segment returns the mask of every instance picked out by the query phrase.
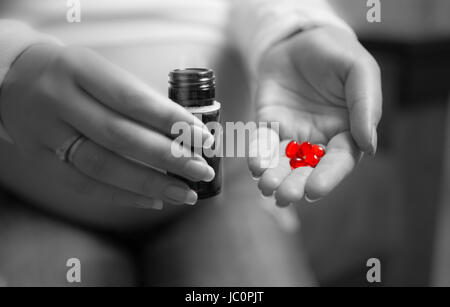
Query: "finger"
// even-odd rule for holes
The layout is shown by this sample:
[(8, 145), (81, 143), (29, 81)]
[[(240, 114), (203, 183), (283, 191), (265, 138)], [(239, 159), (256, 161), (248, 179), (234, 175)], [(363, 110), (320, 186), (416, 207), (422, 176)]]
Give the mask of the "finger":
[(291, 168), (289, 162), (289, 160), (283, 153), (289, 141), (283, 141), (280, 145), (280, 153), (277, 165), (275, 167), (266, 169), (262, 175), (258, 183), (258, 186), (264, 196), (271, 196), (289, 174), (291, 172)]
[(351, 131), (352, 135), (361, 151), (374, 155), (377, 147), (377, 126), (380, 120), (382, 112), (382, 95), (380, 70), (375, 60), (369, 54), (356, 62), (353, 66), (348, 75), (345, 86), (346, 98), (350, 114)]
[(305, 187), (306, 197), (312, 201), (317, 200), (327, 195), (353, 170), (360, 159), (361, 153), (354, 142), (353, 138), (349, 132), (343, 132), (333, 137), (327, 145), (326, 153), (312, 172), (308, 178)]
[(77, 69), (75, 75), (76, 82), (85, 90), (99, 101), (118, 112), (126, 116), (134, 119), (146, 125), (154, 128), (167, 135), (172, 135), (171, 129), (174, 123), (181, 122), (189, 123), (196, 134), (194, 135), (201, 135), (203, 144), (212, 144), (214, 140), (212, 135), (202, 121), (193, 115), (184, 108), (162, 95), (152, 89), (141, 80), (95, 53), (88, 50), (83, 50), (86, 54), (83, 58), (84, 62)]
[(303, 198), (305, 193), (305, 186), (308, 178), (313, 171), (313, 168), (309, 167), (301, 167), (295, 169), (285, 178), (276, 191), (275, 196), (276, 200), (277, 200), (276, 204), (281, 207), (285, 207), (291, 204), (300, 202)]
[[(95, 180), (87, 176), (69, 164), (58, 162), (56, 162), (61, 164), (59, 168), (62, 187), (66, 189), (70, 193), (74, 193), (80, 196), (82, 200), (88, 199), (95, 202), (106, 203), (114, 206), (127, 207), (132, 207), (150, 209), (161, 210), (163, 207), (163, 203), (161, 199), (147, 197), (118, 188)], [(55, 158), (52, 151), (49, 159), (54, 163)]]
[(85, 140), (76, 150), (73, 155), (72, 163), (78, 170), (90, 177), (100, 182), (150, 198), (156, 198), (172, 204), (195, 204), (197, 200), (197, 194), (192, 190), (183, 182), (174, 178), (161, 173), (155, 170), (149, 169), (125, 159), (105, 149), (89, 140)]
[(63, 119), (82, 134), (96, 143), (119, 155), (131, 158), (156, 168), (182, 176), (192, 181), (211, 181), (215, 176), (214, 171), (198, 153), (193, 152), (189, 149), (178, 144), (169, 138), (156, 131), (150, 129), (128, 119), (98, 103), (86, 94), (80, 93), (73, 93), (72, 97), (75, 101), (67, 106), (65, 111), (62, 115)]
[(266, 169), (273, 167), (277, 165), (278, 154), (280, 150), (280, 142), (278, 132), (268, 127), (260, 127), (250, 136), (249, 149), (249, 157), (247, 160), (249, 169), (253, 177), (258, 178), (261, 176)]

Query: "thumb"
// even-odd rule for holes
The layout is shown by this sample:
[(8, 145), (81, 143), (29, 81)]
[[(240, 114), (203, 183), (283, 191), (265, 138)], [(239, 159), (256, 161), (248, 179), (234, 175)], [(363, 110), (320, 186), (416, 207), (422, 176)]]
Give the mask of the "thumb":
[(382, 100), (381, 75), (379, 67), (375, 60), (369, 55), (363, 59), (356, 61), (348, 74), (345, 84), (345, 91), (346, 99), (350, 115), (351, 133), (360, 150), (369, 154), (374, 155), (377, 148), (377, 127), (381, 118), (382, 110)]

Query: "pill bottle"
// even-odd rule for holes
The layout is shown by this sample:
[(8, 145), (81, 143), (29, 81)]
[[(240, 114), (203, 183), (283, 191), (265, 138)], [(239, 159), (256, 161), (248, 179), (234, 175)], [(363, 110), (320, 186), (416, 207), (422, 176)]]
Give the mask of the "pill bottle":
[[(221, 104), (215, 100), (215, 78), (214, 73), (211, 69), (205, 68), (186, 68), (172, 70), (169, 74), (169, 87), (168, 94), (170, 99), (183, 107), (191, 113), (199, 118), (206, 124), (209, 122), (220, 122), (220, 116)], [(214, 169), (215, 177), (211, 182), (192, 182), (182, 178), (193, 190), (197, 192), (199, 199), (209, 198), (217, 195), (221, 192), (222, 182), (222, 161), (221, 157), (206, 157), (202, 150), (202, 155), (210, 166)], [(216, 142), (213, 146), (217, 145), (218, 136), (215, 135)], [(214, 134), (216, 131), (210, 131)]]

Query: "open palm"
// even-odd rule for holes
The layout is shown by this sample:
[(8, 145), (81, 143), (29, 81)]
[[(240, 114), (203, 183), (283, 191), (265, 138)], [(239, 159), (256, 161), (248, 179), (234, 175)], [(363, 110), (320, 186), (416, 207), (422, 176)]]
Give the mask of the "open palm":
[(275, 193), (278, 205), (282, 206), (298, 202), (306, 195), (307, 199), (318, 199), (330, 193), (353, 169), (361, 157), (361, 152), (375, 154), (377, 138), (376, 129), (381, 116), (381, 85), (379, 68), (375, 61), (359, 43), (354, 35), (343, 30), (331, 27), (322, 27), (297, 34), (279, 43), (266, 53), (261, 62), (258, 78), (258, 86), (256, 99), (258, 120), (264, 122), (280, 122), (281, 152), (290, 140), (305, 141), (324, 145), (327, 152), (315, 169), (304, 167), (291, 170), (287, 158), (282, 154), (277, 166), (269, 169), (261, 168), (257, 158), (249, 159), (249, 166), (254, 176), (260, 177), (259, 186), (263, 194), (267, 196)]

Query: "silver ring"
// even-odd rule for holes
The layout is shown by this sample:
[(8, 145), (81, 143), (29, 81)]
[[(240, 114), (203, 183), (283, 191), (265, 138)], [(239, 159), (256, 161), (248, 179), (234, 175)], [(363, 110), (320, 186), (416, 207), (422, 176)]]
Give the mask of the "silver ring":
[(74, 156), (76, 152), (81, 145), (87, 138), (83, 136), (80, 136), (70, 148), (68, 153), (67, 160), (68, 163), (73, 163)]
[(74, 155), (79, 146), (83, 143), (86, 138), (82, 135), (75, 135), (63, 143), (63, 145), (57, 149), (56, 150), (55, 152), (57, 157), (63, 162), (70, 163), (72, 163)]

